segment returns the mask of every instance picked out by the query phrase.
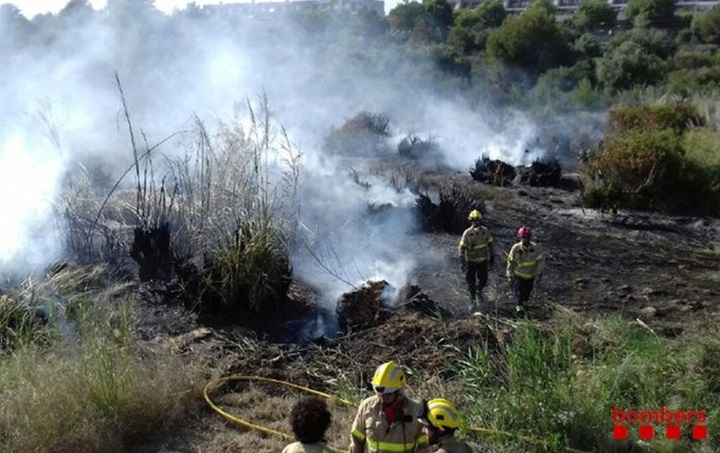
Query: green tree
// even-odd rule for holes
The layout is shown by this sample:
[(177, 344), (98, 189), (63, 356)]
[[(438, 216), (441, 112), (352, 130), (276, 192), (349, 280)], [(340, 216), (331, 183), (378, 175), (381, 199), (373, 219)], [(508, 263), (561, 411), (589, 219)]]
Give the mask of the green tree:
[(573, 49), (579, 56), (590, 59), (600, 57), (602, 56), (603, 52), (602, 46), (599, 39), (590, 33), (585, 33), (576, 40), (573, 45)]
[(597, 79), (610, 91), (615, 91), (632, 88), (637, 85), (650, 85), (662, 79), (664, 74), (665, 64), (663, 60), (656, 55), (648, 52), (641, 44), (635, 41), (629, 40), (623, 42), (616, 48), (606, 53), (597, 63)]
[(711, 44), (720, 45), (720, 8), (714, 7), (713, 9), (699, 14), (692, 23), (692, 28), (696, 33), (701, 42)]
[(572, 64), (573, 57), (570, 48), (556, 22), (552, 8), (542, 1), (534, 3), (518, 16), (508, 16), (503, 25), (490, 34), (487, 44), (487, 51), (489, 56), (502, 62), (522, 69), (533, 74), (539, 74), (548, 69), (563, 65)]
[(632, 22), (637, 28), (654, 27), (662, 28), (665, 27), (671, 27), (675, 22), (675, 0), (629, 0), (624, 12), (626, 19)]
[(455, 12), (454, 23), (455, 26), (477, 29), (496, 28), (500, 26), (506, 17), (507, 13), (502, 3), (496, 0), (484, 3), (476, 8), (470, 9), (462, 9)]
[(422, 6), (432, 18), (435, 26), (439, 34), (443, 36), (447, 36), (448, 31), (453, 22), (453, 7), (445, 0), (422, 0)]
[(664, 30), (653, 28), (648, 28), (644, 29), (634, 29), (624, 32), (616, 34), (609, 42), (606, 48), (606, 53), (615, 49), (628, 40), (638, 43), (646, 52), (657, 56), (663, 60), (670, 59), (674, 54), (676, 50), (676, 46), (670, 33)]
[(612, 29), (615, 25), (617, 18), (617, 12), (605, 0), (583, 0), (580, 4), (572, 19), (574, 24), (582, 30), (587, 31), (597, 30), (602, 28), (607, 29)]
[(598, 108), (601, 104), (602, 98), (601, 93), (599, 93), (593, 88), (592, 83), (589, 78), (583, 78), (578, 84), (576, 88), (570, 93), (570, 99), (572, 103), (576, 108), (593, 109)]
[(444, 36), (438, 36), (435, 32), (437, 29), (434, 24), (434, 17), (424, 8), (422, 4), (416, 2), (412, 2), (398, 5), (389, 12), (388, 19), (392, 36), (403, 41), (411, 39), (414, 41), (429, 41), (444, 40)]
[(484, 49), (486, 42), (491, 31), (501, 25), (507, 14), (502, 4), (497, 1), (491, 1), (473, 9), (464, 9), (456, 11), (454, 17), (454, 25), (451, 27), (447, 42), (452, 47), (461, 54), (468, 55), (474, 54)]

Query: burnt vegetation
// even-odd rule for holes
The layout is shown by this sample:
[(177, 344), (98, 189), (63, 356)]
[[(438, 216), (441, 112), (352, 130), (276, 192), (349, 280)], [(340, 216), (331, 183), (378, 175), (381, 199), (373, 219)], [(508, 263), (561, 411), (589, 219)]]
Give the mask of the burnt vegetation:
[[(86, 25), (100, 25), (118, 33), (124, 67), (138, 87), (149, 86), (163, 66), (189, 51), (191, 30), (231, 43), (258, 45), (264, 40), (282, 46), (282, 54), (271, 52), (275, 73), (294, 76), (293, 67), (284, 66), (289, 41), (343, 62), (343, 72), (324, 67), (312, 77), (318, 99), (326, 87), (341, 86), (360, 99), (347, 74), (356, 70), (384, 88), (385, 74), (409, 106), (422, 86), (433, 86), (433, 98), (461, 99), (487, 108), (492, 129), (505, 132), (507, 111), (523, 110), (530, 122), (542, 123), (549, 118), (570, 118), (555, 146), (537, 146), (547, 156), (521, 166), (481, 156), (467, 172), (441, 172), (444, 151), (435, 136), (406, 135), (393, 150), (390, 141), (397, 132), (388, 115), (373, 109), (324, 125), (323, 149), (335, 158), (380, 157), (413, 169), (389, 183), (399, 194), (408, 188), (415, 200), (414, 215), (424, 232), (411, 231), (410, 246), (422, 284), (396, 288), (379, 278), (347, 283), (334, 312), (339, 336), (307, 344), (280, 344), (263, 337), (289, 319), (302, 322), (319, 311), (318, 295), (298, 294), (291, 258), (299, 245), (298, 198), (300, 158), (284, 131), (272, 122), (266, 99), (247, 104), (247, 122), (219, 123), (211, 134), (198, 117), (174, 139), (153, 144), (133, 126), (123, 94), (124, 118), (131, 138), (132, 164), (115, 183), (91, 165), (69, 168), (55, 210), (65, 227), (68, 261), (39, 281), (28, 279), (0, 296), (0, 451), (105, 451), (161, 448), (206, 451), (280, 451), (283, 441), (236, 430), (207, 412), (201, 386), (209, 377), (242, 372), (287, 379), (357, 402), (366, 396), (374, 367), (386, 360), (404, 361), (415, 396), (451, 396), (464, 412), (468, 427), (460, 433), (499, 451), (561, 451), (567, 447), (597, 451), (720, 449), (720, 410), (710, 404), (720, 398), (720, 350), (716, 302), (719, 296), (717, 225), (708, 217), (720, 215), (720, 118), (718, 111), (720, 9), (686, 14), (665, 0), (629, 0), (623, 21), (606, 1), (585, 1), (564, 21), (549, 1), (533, 1), (523, 13), (509, 15), (499, 1), (457, 11), (443, 0), (399, 4), (389, 14), (297, 13), (276, 21), (242, 18), (194, 5), (165, 17), (147, 1), (112, 1), (99, 13), (85, 0), (71, 2), (59, 13), (27, 19), (12, 5), (0, 5), (0, 45), (9, 67), (49, 48), (56, 58), (88, 49), (75, 33)], [(497, 311), (479, 316), (458, 316), (446, 307), (467, 304), (460, 271), (448, 265), (472, 209), (481, 210), (499, 246), (511, 245), (517, 225), (530, 221), (548, 252), (548, 270), (529, 321), (513, 320), (497, 306), (509, 306), (511, 294), (497, 265), (488, 284)], [(614, 407), (651, 409), (660, 405), (707, 409), (710, 440), (693, 441), (689, 433), (670, 446), (662, 440), (610, 442), (613, 425), (607, 409)], [(224, 396), (224, 406), (282, 428), (292, 394), (239, 386)], [(392, 202), (375, 201), (360, 206), (361, 221), (378, 236), (389, 233), (387, 220), (399, 211)], [(581, 146), (579, 124), (599, 121), (608, 125)], [(378, 188), (354, 168), (347, 176), (364, 195)], [(623, 213), (608, 221), (574, 213), (582, 207)], [(580, 200), (557, 188), (568, 188), (568, 172), (581, 175)], [(83, 80), (97, 80), (115, 60), (94, 62)], [(338, 445), (348, 440), (343, 420), (329, 438)], [(501, 436), (487, 437), (473, 425), (503, 431)], [(678, 220), (653, 213), (709, 216)], [(651, 379), (647, 376), (680, 376), (684, 379)], [(330, 264), (317, 271), (339, 274)], [(393, 113), (411, 107), (393, 105)]]
[(450, 184), (442, 186), (438, 189), (437, 202), (434, 201), (428, 193), (420, 193), (416, 200), (418, 215), (424, 230), (430, 232), (444, 232), (456, 234), (462, 233), (468, 226), (467, 217), (468, 213), (475, 209), (484, 212), (484, 204), (480, 195), (472, 190), (464, 186)]
[(346, 121), (339, 128), (333, 128), (325, 138), (324, 145), (325, 151), (331, 154), (351, 156), (380, 156), (389, 152), (389, 146), (387, 141), (390, 136), (390, 119), (387, 115), (380, 113), (361, 112)]

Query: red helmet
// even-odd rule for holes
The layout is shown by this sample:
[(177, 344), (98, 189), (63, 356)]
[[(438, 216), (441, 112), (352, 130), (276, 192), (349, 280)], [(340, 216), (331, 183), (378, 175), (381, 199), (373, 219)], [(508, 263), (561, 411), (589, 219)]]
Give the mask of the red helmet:
[(531, 236), (531, 231), (529, 227), (527, 226), (523, 226), (519, 229), (518, 233), (518, 237), (523, 238), (527, 237), (528, 238), (532, 237)]

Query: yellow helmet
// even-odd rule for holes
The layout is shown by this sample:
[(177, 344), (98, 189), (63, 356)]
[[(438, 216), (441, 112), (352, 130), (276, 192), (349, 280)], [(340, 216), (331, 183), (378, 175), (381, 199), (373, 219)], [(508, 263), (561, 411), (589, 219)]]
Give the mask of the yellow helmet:
[(396, 392), (404, 388), (406, 380), (404, 373), (400, 367), (395, 362), (391, 361), (381, 364), (376, 370), (372, 380), (373, 389), (378, 393), (383, 393), (387, 394)]
[(471, 211), (468, 216), (468, 220), (481, 220), (482, 218), (482, 214), (479, 210), (475, 209)]
[(456, 407), (448, 400), (440, 398), (436, 398), (427, 402), (427, 407), (426, 420), (422, 420), (425, 424), (429, 424), (442, 431), (449, 429), (453, 430), (459, 428), (461, 424), (461, 417)]

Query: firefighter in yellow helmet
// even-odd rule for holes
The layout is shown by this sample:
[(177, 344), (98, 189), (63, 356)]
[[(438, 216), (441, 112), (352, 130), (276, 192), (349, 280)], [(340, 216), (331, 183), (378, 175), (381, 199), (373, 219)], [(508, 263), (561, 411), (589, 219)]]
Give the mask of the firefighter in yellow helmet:
[(482, 217), (481, 211), (474, 210), (469, 213), (468, 219), (472, 225), (463, 232), (458, 248), (462, 271), (464, 271), (470, 296), (471, 309), (479, 309), (484, 303), (482, 292), (488, 280), (488, 270), (494, 266), (494, 260), (493, 239), (488, 229), (480, 224)]
[(351, 429), (351, 441), (348, 453), (376, 453), (409, 452), (423, 453), (428, 452), (428, 439), (423, 433), (423, 425), (418, 420), (424, 410), (424, 404), (406, 396), (404, 390), (406, 379), (403, 370), (394, 362), (390, 361), (383, 364), (378, 367), (372, 379), (372, 385), (375, 395), (363, 400), (359, 407)]
[(427, 402), (425, 412), (420, 420), (425, 426), (424, 430), (429, 440), (429, 445), (437, 447), (433, 452), (440, 453), (479, 453), (481, 448), (471, 443), (462, 442), (455, 437), (455, 432), (461, 425), (462, 421), (461, 416), (455, 405), (446, 399), (436, 398)]
[(506, 273), (508, 280), (512, 283), (516, 300), (516, 314), (519, 316), (525, 316), (525, 305), (528, 301), (531, 293), (535, 284), (539, 284), (543, 274), (545, 260), (543, 252), (540, 246), (531, 240), (532, 236), (529, 226), (522, 226), (518, 232), (518, 236), (521, 240), (513, 245), (508, 255)]
[(331, 449), (327, 448), (327, 443), (325, 439), (325, 434), (330, 425), (332, 416), (324, 399), (314, 396), (309, 396), (298, 401), (293, 407), (290, 414), (290, 421), (291, 427), (297, 441), (286, 446), (281, 453), (331, 453)]

